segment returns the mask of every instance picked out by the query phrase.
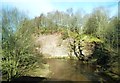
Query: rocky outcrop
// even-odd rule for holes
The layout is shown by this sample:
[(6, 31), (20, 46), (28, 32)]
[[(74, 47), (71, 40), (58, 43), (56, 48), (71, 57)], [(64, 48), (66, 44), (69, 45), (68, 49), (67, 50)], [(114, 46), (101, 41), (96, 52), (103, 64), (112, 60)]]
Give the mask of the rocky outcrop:
[(80, 60), (88, 60), (88, 58), (89, 58), (93, 55), (95, 48), (95, 44), (96, 46), (95, 42), (90, 42), (82, 41), (78, 40), (80, 41), (76, 40), (73, 40), (75, 41), (70, 42), (70, 44), (72, 51), (70, 52), (73, 52), (76, 57)]
[(82, 41), (81, 44), (81, 48), (83, 56), (84, 54), (84, 59), (89, 59), (87, 58), (91, 57), (94, 52), (95, 48), (95, 43), (93, 42), (88, 42)]

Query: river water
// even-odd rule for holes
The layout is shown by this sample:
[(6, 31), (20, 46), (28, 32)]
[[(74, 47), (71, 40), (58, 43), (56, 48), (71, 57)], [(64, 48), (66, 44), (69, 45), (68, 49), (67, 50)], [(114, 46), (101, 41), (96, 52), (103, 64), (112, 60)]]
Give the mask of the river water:
[(46, 64), (50, 65), (49, 66), (49, 70), (53, 73), (50, 74), (49, 78), (62, 80), (75, 81), (101, 81), (106, 80), (104, 79), (99, 75), (98, 74), (96, 71), (96, 67), (95, 66), (91, 64), (87, 64), (76, 60), (56, 59), (46, 59)]
[(89, 63), (88, 64), (86, 63), (82, 63), (84, 62), (73, 59), (50, 59), (46, 58), (48, 59), (45, 58), (43, 62), (44, 62), (44, 66), (42, 68), (42, 66), (32, 70), (26, 72), (27, 77), (28, 76), (37, 77), (42, 77), (46, 78), (42, 81), (69, 81), (75, 83), (73, 82), (80, 81), (86, 81), (90, 83), (96, 82), (99, 83), (110, 83), (108, 82), (113, 83), (114, 81), (114, 80), (108, 76), (104, 74), (104, 70), (103, 72), (98, 72), (98, 68), (94, 65)]

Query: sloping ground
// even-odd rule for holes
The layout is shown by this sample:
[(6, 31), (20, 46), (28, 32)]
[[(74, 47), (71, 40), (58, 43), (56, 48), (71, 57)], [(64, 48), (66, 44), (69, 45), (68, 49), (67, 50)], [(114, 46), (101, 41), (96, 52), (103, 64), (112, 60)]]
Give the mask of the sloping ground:
[(43, 35), (39, 35), (39, 36), (36, 41), (36, 43), (39, 43), (40, 47), (41, 48), (37, 48), (38, 52), (42, 52), (40, 53), (44, 54), (44, 56), (50, 57), (48, 56), (53, 57), (61, 57), (68, 56), (69, 51), (68, 50), (68, 40), (66, 39), (67, 40), (62, 40), (61, 35), (61, 34), (54, 33), (56, 34)]

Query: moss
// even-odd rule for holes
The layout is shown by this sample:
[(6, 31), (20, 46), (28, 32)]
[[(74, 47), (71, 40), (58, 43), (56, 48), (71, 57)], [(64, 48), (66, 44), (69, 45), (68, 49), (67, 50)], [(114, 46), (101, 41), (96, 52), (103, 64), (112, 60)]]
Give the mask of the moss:
[(78, 33), (72, 32), (70, 31), (69, 33), (70, 37), (75, 38), (78, 36)]
[(96, 37), (90, 35), (86, 35), (84, 34), (82, 35), (81, 36), (81, 40), (83, 40), (87, 42), (93, 42), (104, 43), (104, 41)]

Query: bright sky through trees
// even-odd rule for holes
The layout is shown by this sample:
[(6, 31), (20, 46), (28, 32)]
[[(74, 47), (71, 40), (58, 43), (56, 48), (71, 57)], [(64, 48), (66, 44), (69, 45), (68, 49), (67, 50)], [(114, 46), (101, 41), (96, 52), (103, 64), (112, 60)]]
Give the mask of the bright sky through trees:
[(36, 17), (34, 16), (38, 16), (42, 13), (45, 13), (56, 10), (65, 11), (67, 10), (65, 9), (72, 8), (73, 8), (74, 11), (73, 12), (79, 9), (82, 10), (84, 10), (85, 13), (89, 13), (91, 12), (93, 8), (98, 7), (102, 7), (100, 6), (104, 7), (109, 10), (109, 15), (112, 16), (117, 14), (118, 10), (118, 0), (102, 0), (104, 1), (96, 0), (89, 0), (91, 1), (87, 0), (1, 0), (0, 3), (2, 3), (2, 7), (10, 8), (11, 7), (15, 7), (19, 9), (28, 13), (31, 18)]

